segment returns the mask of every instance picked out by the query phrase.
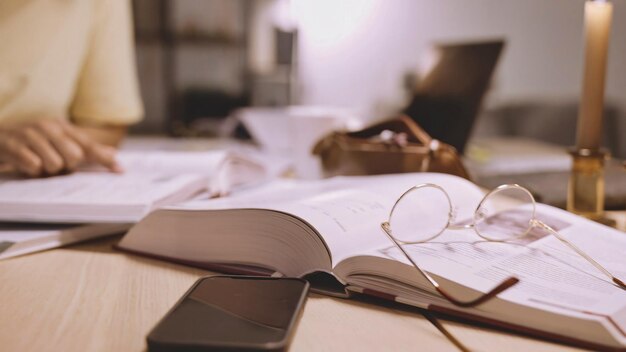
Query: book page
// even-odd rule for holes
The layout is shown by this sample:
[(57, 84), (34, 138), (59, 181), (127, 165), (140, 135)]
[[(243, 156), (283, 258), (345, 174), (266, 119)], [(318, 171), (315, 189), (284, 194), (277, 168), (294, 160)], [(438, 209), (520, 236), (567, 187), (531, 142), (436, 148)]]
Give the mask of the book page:
[[(482, 292), (486, 292), (507, 278), (513, 276), (521, 279), (519, 283), (498, 296), (503, 299), (544, 310), (601, 316), (609, 316), (622, 327), (626, 329), (626, 291), (616, 286), (602, 273), (555, 237), (542, 229), (534, 228), (528, 235), (517, 240), (506, 242), (493, 242), (480, 238), (472, 229), (460, 230), (449, 230), (434, 240), (425, 243), (403, 246), (420, 267), (436, 275)], [(544, 205), (538, 205), (536, 217), (556, 230), (564, 237), (581, 249), (622, 280), (626, 278), (626, 263), (623, 258), (626, 248), (626, 237), (624, 233), (576, 216), (568, 212)], [(410, 265), (395, 246), (387, 246), (369, 254), (394, 259)]]
[(119, 162), (125, 172), (118, 174), (112, 173), (98, 166), (86, 167), (73, 174), (36, 179), (30, 179), (7, 177), (0, 179), (0, 202), (13, 203), (30, 203), (43, 204), (47, 203), (64, 204), (148, 204), (163, 198), (179, 190), (193, 180), (205, 178), (207, 186), (209, 177), (226, 157), (226, 151), (206, 152), (154, 152), (120, 151), (117, 156)]
[(186, 151), (120, 151), (117, 156), (118, 161), (126, 173), (156, 173), (163, 175), (195, 174), (206, 176), (211, 196), (220, 196), (229, 194), (237, 187), (256, 185), (278, 176), (285, 172), (289, 165), (286, 159), (264, 154), (249, 148), (240, 151), (234, 150)]
[(466, 180), (450, 175), (427, 173), (408, 174), (361, 177), (346, 177), (337, 179), (350, 184), (335, 192), (322, 194), (288, 205), (286, 211), (297, 214), (314, 225), (330, 246), (334, 265), (345, 259), (371, 249), (391, 244), (390, 240), (381, 228), (381, 224), (388, 220), (391, 209), (399, 196), (412, 187), (420, 184), (431, 183), (441, 185), (448, 193), (454, 206), (458, 212), (458, 216), (466, 216), (475, 208), (484, 193), (477, 187)]
[(190, 175), (166, 176), (150, 173), (126, 173), (122, 174), (81, 172), (68, 175), (37, 179), (0, 179), (0, 204), (26, 204), (41, 205), (50, 204), (121, 205), (148, 205), (178, 191), (198, 178), (198, 176)]
[(350, 256), (357, 255), (369, 250), (389, 245), (389, 240), (381, 228), (381, 223), (387, 220), (393, 204), (402, 193), (413, 186), (424, 183), (436, 183), (444, 186), (455, 204), (459, 205), (459, 216), (467, 216), (475, 207), (483, 195), (482, 191), (468, 181), (454, 176), (428, 173), (412, 173), (406, 174), (359, 177), (336, 177), (331, 179), (316, 181), (280, 181), (266, 186), (265, 188), (243, 194), (234, 194), (228, 199), (192, 202), (175, 208), (192, 209), (213, 209), (256, 208), (276, 210), (297, 216), (311, 225), (322, 237), (331, 253), (333, 265)]
[(124, 173), (126, 174), (80, 172), (72, 174), (38, 179), (0, 179), (0, 220), (13, 222), (76, 223), (107, 222), (126, 223), (138, 221), (152, 209), (161, 205), (184, 201), (206, 187), (206, 179), (197, 175), (164, 176), (156, 174)]
[(126, 173), (158, 173), (163, 175), (188, 174), (199, 174), (210, 175), (216, 170), (218, 166), (227, 156), (227, 152), (223, 150), (212, 151), (194, 152), (160, 151), (128, 151), (120, 150), (115, 158)]
[[(72, 174), (36, 179), (29, 179), (11, 176), (0, 178), (0, 220), (13, 221), (86, 222), (137, 221), (152, 207), (187, 200), (191, 195), (206, 189), (208, 197), (224, 196), (234, 189), (249, 187), (266, 181), (288, 165), (282, 161), (259, 155), (243, 156), (233, 152), (221, 150), (222, 151), (184, 152), (158, 152), (120, 151), (117, 156), (124, 172), (119, 174), (109, 172), (97, 166), (84, 168)], [(133, 206), (133, 210), (120, 208), (120, 206)], [(63, 208), (57, 206), (73, 206), (74, 208)], [(114, 206), (118, 208), (105, 208)]]

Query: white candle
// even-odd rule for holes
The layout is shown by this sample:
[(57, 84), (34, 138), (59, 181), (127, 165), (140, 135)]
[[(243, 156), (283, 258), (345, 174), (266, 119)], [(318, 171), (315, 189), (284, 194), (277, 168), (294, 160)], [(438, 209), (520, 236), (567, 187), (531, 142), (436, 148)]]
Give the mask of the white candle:
[(609, 37), (612, 14), (612, 4), (607, 1), (598, 0), (585, 2), (585, 65), (582, 92), (578, 119), (577, 148), (599, 149), (602, 133), (602, 124), (604, 101), (605, 78)]

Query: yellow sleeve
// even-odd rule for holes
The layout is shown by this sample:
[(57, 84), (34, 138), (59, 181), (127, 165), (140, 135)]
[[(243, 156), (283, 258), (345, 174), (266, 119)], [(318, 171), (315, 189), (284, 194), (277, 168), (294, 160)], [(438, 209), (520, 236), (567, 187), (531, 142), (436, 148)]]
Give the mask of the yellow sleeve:
[(74, 121), (80, 124), (97, 125), (128, 125), (139, 121), (143, 116), (143, 108), (138, 88), (130, 2), (126, 0), (94, 0), (93, 26), (83, 66), (77, 82), (75, 95), (70, 110), (70, 114)]

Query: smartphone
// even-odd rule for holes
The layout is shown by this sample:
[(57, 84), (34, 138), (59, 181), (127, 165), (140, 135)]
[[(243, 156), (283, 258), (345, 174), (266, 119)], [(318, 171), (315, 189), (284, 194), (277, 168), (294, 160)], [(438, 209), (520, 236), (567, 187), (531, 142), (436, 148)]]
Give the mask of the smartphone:
[(148, 348), (151, 352), (236, 350), (259, 351), (281, 351), (287, 348), (303, 309), (309, 287), (307, 281), (295, 278), (276, 278), (245, 276), (214, 276), (199, 279), (150, 332), (147, 338)]

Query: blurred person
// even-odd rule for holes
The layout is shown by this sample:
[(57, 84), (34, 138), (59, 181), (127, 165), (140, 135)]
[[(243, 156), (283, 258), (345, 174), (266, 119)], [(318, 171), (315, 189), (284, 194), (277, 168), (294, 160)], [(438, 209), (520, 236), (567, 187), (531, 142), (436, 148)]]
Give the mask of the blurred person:
[(0, 3), (0, 162), (3, 170), (11, 170), (33, 177), (53, 175), (72, 171), (84, 163), (97, 163), (113, 171), (120, 171), (115, 159), (116, 147), (126, 134), (127, 126), (142, 119), (143, 109), (138, 90), (132, 32), (131, 4), (127, 0), (3, 0)]

